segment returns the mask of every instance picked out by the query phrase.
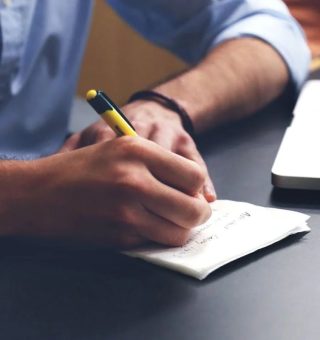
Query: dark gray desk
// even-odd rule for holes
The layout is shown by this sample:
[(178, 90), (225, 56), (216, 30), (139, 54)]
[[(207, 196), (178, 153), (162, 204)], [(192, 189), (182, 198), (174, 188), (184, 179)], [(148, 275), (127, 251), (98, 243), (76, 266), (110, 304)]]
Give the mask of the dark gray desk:
[(302, 238), (295, 236), (227, 266), (216, 272), (203, 282), (198, 281), (161, 268), (103, 250), (85, 249), (70, 249), (49, 245), (45, 246), (33, 245), (26, 241), (2, 240), (0, 246), (0, 339), (12, 339), (176, 339), (259, 340), (311, 340), (320, 338), (320, 195), (294, 192), (274, 192), (270, 183), (270, 170), (286, 125), (290, 119), (283, 106), (277, 105), (251, 119), (212, 132), (201, 140), (200, 145), (216, 184), (216, 188), (221, 198), (245, 201), (267, 206), (291, 208), (311, 215), (310, 225), (313, 231)]

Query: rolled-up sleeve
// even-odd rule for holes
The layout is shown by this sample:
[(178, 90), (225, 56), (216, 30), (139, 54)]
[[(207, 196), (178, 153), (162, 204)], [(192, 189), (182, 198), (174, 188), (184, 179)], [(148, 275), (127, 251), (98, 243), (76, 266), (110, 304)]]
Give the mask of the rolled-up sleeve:
[(303, 31), (291, 15), (282, 1), (277, 0), (151, 0), (109, 0), (110, 5), (132, 26), (145, 37), (156, 44), (169, 50), (184, 60), (193, 64), (198, 62), (213, 48), (227, 40), (245, 37), (254, 37), (264, 41), (272, 46), (279, 54), (287, 65), (293, 84), (297, 90), (301, 87), (308, 73), (310, 58), (310, 53), (306, 43)]

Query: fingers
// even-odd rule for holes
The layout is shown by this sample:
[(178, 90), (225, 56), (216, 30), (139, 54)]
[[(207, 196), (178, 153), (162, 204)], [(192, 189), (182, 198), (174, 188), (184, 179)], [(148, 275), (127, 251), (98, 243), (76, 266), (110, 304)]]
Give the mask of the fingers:
[(148, 184), (145, 189), (140, 198), (139, 198), (144, 207), (153, 213), (185, 229), (189, 229), (205, 222), (211, 215), (211, 208), (202, 195), (198, 195), (195, 197), (187, 195), (158, 181), (152, 177), (148, 180)]
[(87, 128), (83, 131), (81, 132), (79, 144), (82, 147), (113, 139), (115, 137), (115, 133), (112, 130), (104, 121), (100, 120)]
[(173, 146), (176, 138), (176, 134), (174, 130), (172, 129), (168, 129), (167, 131), (163, 129), (153, 129), (153, 130), (148, 138), (164, 148), (170, 151), (172, 151)]
[(201, 166), (204, 172), (205, 176), (204, 184), (202, 188), (202, 192), (204, 196), (208, 202), (213, 202), (217, 198), (215, 190), (206, 165), (202, 157), (196, 147), (195, 143), (190, 138), (180, 142), (174, 151), (178, 154), (186, 158), (194, 161)]
[(61, 153), (71, 151), (83, 147), (101, 142), (105, 141), (109, 141), (115, 137), (115, 133), (111, 130), (104, 121), (101, 120), (91, 125), (81, 132), (73, 134), (64, 144), (58, 152)]
[(205, 175), (199, 165), (194, 162), (164, 149), (160, 146), (154, 143), (150, 143), (145, 150), (144, 154), (141, 154), (140, 157), (143, 157), (146, 164), (150, 172), (158, 179), (162, 182), (167, 184), (190, 195), (196, 195), (201, 189), (203, 187)]
[(187, 242), (189, 234), (189, 230), (182, 228), (175, 224), (165, 219), (150, 212), (146, 209), (141, 209), (140, 213), (140, 217), (143, 222), (137, 225), (137, 231), (142, 237), (158, 243), (170, 246), (182, 246)]
[(193, 186), (194, 182), (185, 172), (181, 166), (178, 168), (183, 171), (177, 176), (173, 176), (178, 171), (172, 166), (167, 168), (159, 163), (153, 164), (151, 160), (155, 157), (150, 157), (154, 173), (161, 180), (166, 181), (170, 184), (190, 194), (194, 194), (200, 191), (206, 198), (210, 202), (216, 199), (215, 191), (206, 166), (197, 150), (191, 138), (182, 128), (180, 119), (177, 114), (167, 109), (156, 103), (155, 102), (133, 102), (123, 108), (127, 115), (132, 118), (132, 122), (136, 129), (139, 136), (146, 138), (153, 141), (166, 149), (176, 153), (184, 157), (197, 163), (201, 168), (204, 173), (204, 179), (201, 188), (197, 191), (195, 186)]
[(69, 137), (61, 148), (58, 152), (58, 153), (62, 153), (71, 151), (77, 148), (79, 148), (78, 147), (80, 140), (80, 133), (75, 133), (77, 134), (74, 134), (70, 137)]

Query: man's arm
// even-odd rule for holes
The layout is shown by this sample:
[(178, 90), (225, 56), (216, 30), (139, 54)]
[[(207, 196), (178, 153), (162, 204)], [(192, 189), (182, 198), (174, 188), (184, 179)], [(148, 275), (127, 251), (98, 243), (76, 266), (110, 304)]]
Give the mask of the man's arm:
[[(176, 78), (159, 86), (155, 90), (176, 100), (187, 110), (198, 132), (224, 121), (240, 118), (254, 112), (281, 94), (289, 82), (297, 93), (307, 74), (310, 56), (303, 34), (283, 3), (279, 0), (214, 1), (206, 0), (190, 0), (186, 3), (181, 0), (151, 0), (147, 2), (139, 0), (110, 0), (109, 2), (130, 24), (147, 38), (161, 46), (170, 50), (194, 65), (190, 70)], [(136, 101), (123, 108), (136, 127), (140, 135), (150, 139), (172, 151), (199, 163), (207, 174), (206, 182), (203, 191), (209, 201), (215, 198), (214, 190), (205, 165), (192, 139), (184, 130), (178, 115), (156, 103), (148, 101)], [(64, 146), (63, 151), (110, 138), (112, 135), (102, 122), (94, 125), (80, 134), (76, 135)]]
[(0, 236), (14, 235), (40, 238), (47, 238), (96, 244), (104, 246), (125, 247), (136, 245), (150, 240), (163, 244), (175, 246), (184, 244), (187, 240), (191, 228), (206, 221), (211, 213), (210, 205), (198, 193), (203, 184), (204, 174), (197, 164), (164, 150), (156, 144), (141, 138), (122, 137), (105, 143), (101, 143), (70, 152), (63, 153), (31, 161), (0, 161)]
[(201, 132), (222, 122), (238, 119), (256, 111), (280, 95), (288, 84), (289, 76), (287, 68), (282, 58), (271, 46), (260, 40), (253, 38), (241, 38), (225, 42), (210, 52), (200, 64), (178, 77), (155, 88), (155, 91), (173, 98), (179, 102), (189, 113), (197, 132)]
[(136, 30), (149, 40), (160, 46), (169, 50), (192, 65), (199, 63), (210, 51), (228, 40), (247, 37), (253, 37), (266, 42), (280, 54), (288, 68), (291, 79), (298, 90), (307, 75), (310, 58), (310, 53), (305, 40), (303, 32), (288, 10), (282, 0), (190, 0), (186, 3), (181, 0), (151, 0), (147, 2), (139, 0), (109, 0), (110, 5)]
[[(286, 66), (282, 58), (269, 44), (254, 38), (241, 38), (228, 41), (213, 49), (202, 62), (183, 74), (158, 86), (154, 90), (169, 97), (174, 98), (189, 114), (193, 122), (196, 132), (201, 132), (220, 123), (241, 118), (254, 112), (268, 103), (283, 92), (289, 81), (289, 74)], [(181, 121), (176, 113), (166, 109), (161, 105), (148, 101), (137, 101), (124, 107), (125, 112), (131, 119), (141, 135), (154, 141), (166, 148), (189, 159), (196, 161), (201, 165), (206, 174), (206, 180), (202, 191), (209, 202), (216, 198), (215, 190), (205, 164), (196, 147), (195, 143), (182, 126)]]

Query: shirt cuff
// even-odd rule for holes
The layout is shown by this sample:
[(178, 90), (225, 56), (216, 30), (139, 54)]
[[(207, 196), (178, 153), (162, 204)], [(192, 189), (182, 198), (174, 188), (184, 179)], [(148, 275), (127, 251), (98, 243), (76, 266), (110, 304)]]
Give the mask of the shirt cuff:
[(252, 37), (257, 38), (269, 44), (277, 51), (284, 61), (287, 67), (293, 85), (296, 93), (300, 90), (308, 74), (311, 57), (310, 51), (305, 40), (304, 34), (294, 20), (283, 19), (269, 15), (264, 13), (256, 15), (253, 17), (248, 17), (230, 26), (218, 34), (210, 47), (212, 48), (222, 43), (227, 40), (244, 37)]

